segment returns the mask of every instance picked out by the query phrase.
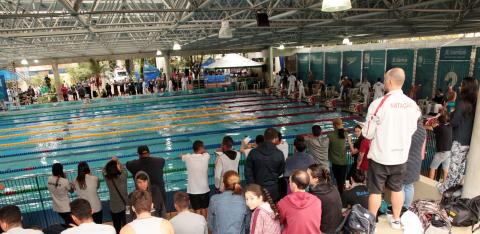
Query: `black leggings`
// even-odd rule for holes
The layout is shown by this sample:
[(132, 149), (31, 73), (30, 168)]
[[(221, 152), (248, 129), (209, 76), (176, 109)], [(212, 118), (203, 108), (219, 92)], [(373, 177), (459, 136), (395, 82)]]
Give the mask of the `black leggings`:
[(70, 212), (66, 212), (64, 213), (58, 213), (61, 218), (63, 219), (65, 224), (67, 225), (73, 223), (73, 221), (71, 217), (71, 213)]
[(347, 166), (345, 165), (338, 165), (332, 164), (332, 169), (333, 175), (336, 181), (338, 190), (340, 194), (342, 194), (344, 190), (345, 183), (347, 170)]
[(118, 234), (119, 234), (122, 227), (126, 225), (126, 215), (125, 210), (117, 213), (111, 213), (111, 214), (113, 225), (117, 233)]
[(100, 224), (104, 223), (103, 222), (103, 214), (101, 209), (99, 212), (95, 213), (92, 214), (92, 217), (95, 223)]

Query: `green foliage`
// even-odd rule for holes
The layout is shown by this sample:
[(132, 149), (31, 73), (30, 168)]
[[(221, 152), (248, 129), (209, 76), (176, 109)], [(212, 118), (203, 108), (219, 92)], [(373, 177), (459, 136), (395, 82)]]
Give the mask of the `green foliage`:
[(70, 79), (73, 84), (75, 84), (79, 82), (82, 82), (88, 79), (92, 76), (92, 72), (90, 69), (90, 64), (88, 63), (81, 63), (77, 66), (79, 67), (71, 67), (67, 68), (67, 72), (70, 76)]
[(32, 86), (33, 87), (38, 87), (45, 86), (44, 77), (45, 76), (38, 75), (34, 75), (36, 76), (31, 76), (30, 78), (30, 82), (27, 83), (27, 84)]
[(93, 59), (91, 59), (89, 60), (90, 68), (91, 72), (93, 76), (99, 76), (105, 71), (109, 68), (108, 67), (105, 63), (102, 63)]

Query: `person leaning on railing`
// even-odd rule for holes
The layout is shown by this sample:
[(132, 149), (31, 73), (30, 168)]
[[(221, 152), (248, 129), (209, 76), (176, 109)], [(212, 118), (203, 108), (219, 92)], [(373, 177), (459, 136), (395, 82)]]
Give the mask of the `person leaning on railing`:
[(69, 181), (66, 178), (65, 174), (63, 170), (63, 165), (59, 163), (54, 163), (52, 166), (52, 176), (49, 177), (47, 187), (51, 195), (52, 201), (52, 207), (55, 212), (57, 212), (67, 225), (73, 222), (70, 215), (71, 210), (70, 209), (70, 200), (69, 193), (73, 193), (73, 187)]

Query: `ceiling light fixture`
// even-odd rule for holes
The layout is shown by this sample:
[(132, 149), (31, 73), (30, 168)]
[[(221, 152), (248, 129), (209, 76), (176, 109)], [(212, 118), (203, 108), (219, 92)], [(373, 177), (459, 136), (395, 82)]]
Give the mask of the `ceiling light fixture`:
[(348, 10), (352, 8), (350, 0), (323, 0), (322, 7), (322, 11), (325, 12), (335, 12)]
[(232, 38), (233, 36), (231, 28), (229, 26), (229, 21), (223, 20), (221, 22), (221, 27), (219, 31), (219, 35), (218, 37), (222, 39), (225, 38)]
[(174, 50), (181, 50), (181, 46), (178, 42), (174, 42), (173, 49)]
[(38, 61), (40, 60), (36, 59), (35, 58), (34, 63), (38, 64), (40, 62)]
[(285, 48), (284, 44), (279, 44), (281, 45), (277, 48), (280, 50), (284, 50)]
[(28, 61), (26, 59), (22, 59), (21, 62), (22, 65), (28, 65)]
[(347, 45), (350, 43), (351, 43), (348, 37), (345, 37), (342, 42), (342, 44)]
[(163, 53), (159, 50), (157, 50), (156, 53), (157, 56), (161, 56), (162, 54)]

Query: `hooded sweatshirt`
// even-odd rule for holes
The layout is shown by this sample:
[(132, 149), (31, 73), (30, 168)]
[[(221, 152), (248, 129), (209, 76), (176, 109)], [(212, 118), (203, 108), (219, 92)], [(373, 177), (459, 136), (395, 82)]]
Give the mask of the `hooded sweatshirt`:
[[(155, 184), (151, 184), (150, 179), (150, 178), (147, 173), (143, 171), (138, 171), (134, 178), (141, 174), (145, 174), (147, 178), (148, 182), (148, 192), (149, 190), (152, 196), (152, 200), (155, 211), (151, 213), (153, 216), (166, 218), (166, 208), (164, 202), (164, 198), (163, 198), (161, 189), (156, 185)], [(131, 205), (131, 197), (132, 193), (130, 193), (128, 197), (129, 198), (129, 202)], [(135, 180), (135, 186), (137, 190), (138, 188)]]
[(342, 212), (342, 203), (340, 195), (336, 187), (330, 184), (323, 183), (315, 186), (311, 188), (310, 193), (314, 195), (320, 199), (322, 203), (322, 213), (321, 232), (327, 234), (334, 233), (339, 226), (343, 219)]
[(259, 184), (263, 187), (268, 190), (271, 196), (274, 201), (278, 201), (280, 198), (280, 191), (278, 179), (283, 173), (285, 168), (285, 163), (283, 154), (273, 143), (269, 142), (264, 142), (254, 149), (252, 149), (247, 158), (245, 168), (245, 174), (248, 184), (253, 183)]
[(281, 227), (279, 221), (276, 217), (275, 213), (270, 206), (270, 204), (265, 202), (256, 209), (254, 211), (251, 219), (250, 234), (281, 234)]
[(280, 222), (284, 227), (282, 234), (320, 234), (322, 211), (322, 202), (315, 196), (306, 192), (294, 192), (283, 198), (277, 205), (279, 210), (280, 218)]
[(215, 187), (221, 191), (223, 191), (224, 187), (223, 183), (222, 182), (224, 173), (231, 170), (238, 172), (238, 168), (240, 159), (240, 153), (236, 151), (230, 150), (222, 152), (216, 152), (217, 156), (216, 162), (215, 165), (215, 172), (214, 176), (215, 182)]

